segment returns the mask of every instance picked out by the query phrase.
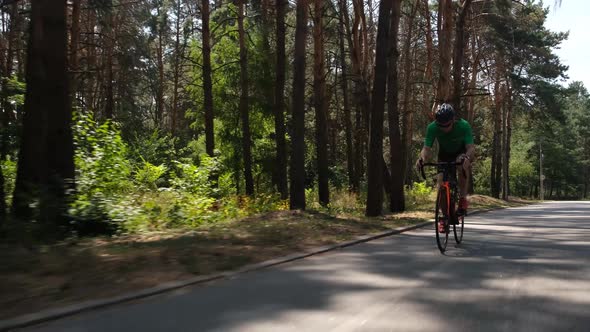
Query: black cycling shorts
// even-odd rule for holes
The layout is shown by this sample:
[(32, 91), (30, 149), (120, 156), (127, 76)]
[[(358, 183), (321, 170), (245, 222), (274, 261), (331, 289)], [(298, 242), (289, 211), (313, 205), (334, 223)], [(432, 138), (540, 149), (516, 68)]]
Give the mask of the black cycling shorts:
[(439, 150), (438, 157), (438, 161), (441, 162), (451, 162), (456, 160), (459, 155), (466, 153), (466, 147), (464, 144), (461, 149), (454, 153), (450, 153), (445, 151)]

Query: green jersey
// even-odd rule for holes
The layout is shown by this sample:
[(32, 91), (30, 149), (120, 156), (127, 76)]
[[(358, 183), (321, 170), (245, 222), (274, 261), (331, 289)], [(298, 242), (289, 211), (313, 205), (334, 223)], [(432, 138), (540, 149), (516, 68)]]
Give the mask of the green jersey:
[(434, 122), (428, 125), (425, 141), (425, 146), (432, 147), (435, 139), (438, 141), (441, 152), (448, 154), (458, 153), (466, 145), (474, 143), (471, 127), (468, 122), (463, 119), (460, 119), (453, 124), (453, 128), (450, 132), (446, 133)]

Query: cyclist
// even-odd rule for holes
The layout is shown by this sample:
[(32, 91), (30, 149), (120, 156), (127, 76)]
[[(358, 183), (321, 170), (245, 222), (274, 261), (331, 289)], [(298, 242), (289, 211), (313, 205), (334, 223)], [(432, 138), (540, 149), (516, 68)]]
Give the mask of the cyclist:
[[(426, 135), (424, 146), (415, 167), (420, 168), (422, 164), (430, 159), (432, 152), (432, 147), (435, 140), (437, 140), (439, 145), (438, 162), (461, 162), (464, 172), (458, 172), (459, 188), (460, 193), (459, 206), (457, 210), (457, 215), (464, 215), (468, 207), (467, 195), (468, 187), (468, 179), (471, 162), (474, 157), (475, 149), (471, 126), (466, 120), (457, 118), (453, 106), (447, 103), (442, 103), (438, 108), (435, 114), (435, 120), (428, 125)], [(442, 174), (438, 175), (438, 186), (442, 181)]]

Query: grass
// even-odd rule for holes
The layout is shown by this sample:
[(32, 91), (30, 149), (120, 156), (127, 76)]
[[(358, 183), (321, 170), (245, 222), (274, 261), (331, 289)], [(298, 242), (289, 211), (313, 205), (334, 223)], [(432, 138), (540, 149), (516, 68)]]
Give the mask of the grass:
[[(0, 319), (6, 318), (72, 303), (77, 301), (102, 298), (157, 285), (164, 282), (189, 278), (195, 276), (236, 269), (243, 266), (319, 246), (332, 244), (351, 239), (357, 236), (380, 232), (398, 227), (416, 224), (431, 218), (430, 208), (433, 202), (423, 202), (412, 207), (411, 211), (399, 214), (392, 214), (376, 218), (365, 218), (358, 209), (327, 209), (329, 213), (316, 211), (279, 211), (261, 214), (243, 219), (204, 225), (188, 230), (172, 230), (106, 238), (75, 239), (53, 245), (28, 249), (7, 245), (0, 245), (0, 259), (3, 263), (0, 267)], [(472, 208), (486, 208), (512, 206), (526, 202), (506, 202), (477, 195), (472, 197)]]

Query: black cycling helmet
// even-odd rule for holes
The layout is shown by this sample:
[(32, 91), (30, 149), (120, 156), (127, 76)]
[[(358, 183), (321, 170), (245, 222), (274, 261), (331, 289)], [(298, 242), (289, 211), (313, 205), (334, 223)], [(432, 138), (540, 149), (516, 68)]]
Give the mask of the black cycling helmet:
[(447, 103), (440, 104), (435, 114), (435, 118), (437, 123), (444, 124), (448, 123), (449, 121), (453, 120), (454, 116), (455, 116), (455, 112), (452, 105)]

